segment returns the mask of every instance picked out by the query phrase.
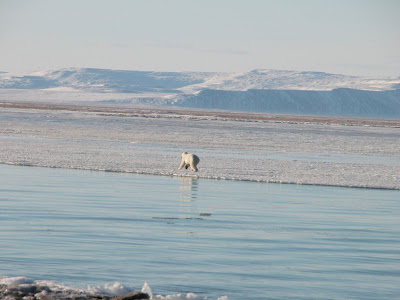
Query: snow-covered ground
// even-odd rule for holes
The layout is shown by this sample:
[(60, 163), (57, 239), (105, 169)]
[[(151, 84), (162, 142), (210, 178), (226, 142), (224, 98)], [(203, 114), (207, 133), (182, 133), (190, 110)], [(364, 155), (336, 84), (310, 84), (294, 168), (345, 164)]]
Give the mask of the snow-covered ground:
[(159, 105), (171, 107), (186, 107), (206, 109), (216, 109), (280, 113), (312, 114), (373, 117), (400, 118), (400, 77), (382, 78), (370, 78), (318, 72), (308, 72), (273, 70), (257, 70), (241, 73), (193, 72), (163, 72), (108, 70), (104, 69), (80, 69), (69, 68), (59, 70), (38, 72), (30, 74), (0, 74), (0, 101), (34, 101), (74, 103), (81, 102), (97, 102), (132, 105)]
[[(337, 186), (400, 189), (400, 129), (395, 126), (377, 126), (343, 125), (331, 123), (312, 123), (297, 121), (288, 122), (227, 118), (212, 116), (212, 112), (203, 115), (148, 112), (139, 114), (58, 110), (2, 108), (0, 112), (0, 163), (63, 168), (72, 168), (105, 171), (126, 172), (172, 176), (194, 176), (202, 178), (257, 181), (265, 182), (328, 185)], [(198, 173), (178, 169), (181, 151), (196, 153), (201, 159)]]

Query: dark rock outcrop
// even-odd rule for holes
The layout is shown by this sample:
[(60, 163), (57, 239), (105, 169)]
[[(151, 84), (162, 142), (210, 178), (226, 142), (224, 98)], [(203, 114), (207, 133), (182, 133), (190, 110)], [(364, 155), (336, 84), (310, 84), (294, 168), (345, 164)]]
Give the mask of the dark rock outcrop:
[(134, 291), (130, 293), (125, 295), (112, 298), (111, 300), (132, 300), (145, 299), (149, 299), (149, 295), (148, 294), (135, 291)]

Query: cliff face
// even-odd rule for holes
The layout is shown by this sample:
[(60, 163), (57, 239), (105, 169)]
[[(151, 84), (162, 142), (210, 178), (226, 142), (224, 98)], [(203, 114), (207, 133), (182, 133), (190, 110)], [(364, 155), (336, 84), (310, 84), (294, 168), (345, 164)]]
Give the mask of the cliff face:
[(377, 117), (386, 118), (400, 118), (400, 90), (382, 91), (367, 91), (341, 88), (330, 91), (312, 91), (290, 90), (263, 90), (231, 91), (205, 90), (195, 95), (189, 96), (183, 96), (176, 104), (185, 107), (235, 110), (239, 111), (256, 112), (286, 113), (295, 114), (320, 115), (351, 116)]

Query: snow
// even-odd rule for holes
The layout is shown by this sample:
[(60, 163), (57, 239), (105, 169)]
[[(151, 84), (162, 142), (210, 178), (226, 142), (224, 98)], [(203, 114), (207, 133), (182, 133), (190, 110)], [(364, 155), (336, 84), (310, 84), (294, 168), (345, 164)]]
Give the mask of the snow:
[[(105, 171), (216, 179), (354, 187), (400, 189), (400, 158), (399, 147), (400, 133), (398, 127), (384, 125), (364, 126), (355, 124), (311, 123), (292, 119), (288, 121), (267, 121), (203, 115), (146, 112), (140, 114), (73, 111), (41, 110), (2, 108), (0, 122), (0, 163), (8, 164)], [(182, 150), (200, 156), (199, 172), (195, 173), (187, 170), (178, 170)]]
[(257, 70), (241, 73), (196, 72), (161, 72), (97, 69), (91, 68), (85, 69), (67, 68), (58, 70), (37, 72), (30, 74), (0, 74), (0, 101), (30, 101), (63, 102), (69, 103), (91, 101), (117, 104), (174, 106), (207, 109), (215, 108), (229, 110), (308, 114), (363, 116), (373, 117), (400, 118), (400, 77), (386, 78), (370, 78), (318, 72), (307, 72), (276, 70)]
[(5, 73), (0, 75), (0, 88), (40, 89), (53, 87), (66, 86), (81, 89), (97, 91), (113, 91), (123, 93), (150, 92), (158, 92), (165, 90), (174, 93), (184, 92), (191, 94), (195, 91), (206, 89), (220, 90), (243, 91), (251, 89), (309, 90), (331, 90), (339, 88), (347, 88), (363, 90), (383, 90), (396, 89), (400, 83), (400, 78), (372, 78), (315, 72), (307, 72), (276, 70), (254, 70), (249, 72), (239, 73), (204, 72), (162, 72), (85, 68), (87, 69), (71, 68), (50, 71), (44, 71), (27, 74), (13, 74)]
[(112, 283), (107, 283), (102, 286), (88, 286), (88, 287), (87, 291), (92, 294), (102, 294), (112, 296), (118, 296), (130, 293), (130, 292), (134, 290), (130, 288), (123, 284), (119, 282), (116, 282)]

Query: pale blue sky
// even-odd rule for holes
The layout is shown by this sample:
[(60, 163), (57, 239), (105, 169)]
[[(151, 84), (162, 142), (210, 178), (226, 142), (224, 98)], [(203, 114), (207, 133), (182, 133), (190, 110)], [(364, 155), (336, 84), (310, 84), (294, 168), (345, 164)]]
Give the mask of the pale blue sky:
[(0, 71), (21, 72), (55, 69), (65, 67), (89, 67), (136, 70), (171, 71), (218, 71), (243, 72), (258, 68), (313, 71), (370, 76), (400, 76), (400, 0), (241, 0), (157, 0), (64, 0), (0, 0)]

